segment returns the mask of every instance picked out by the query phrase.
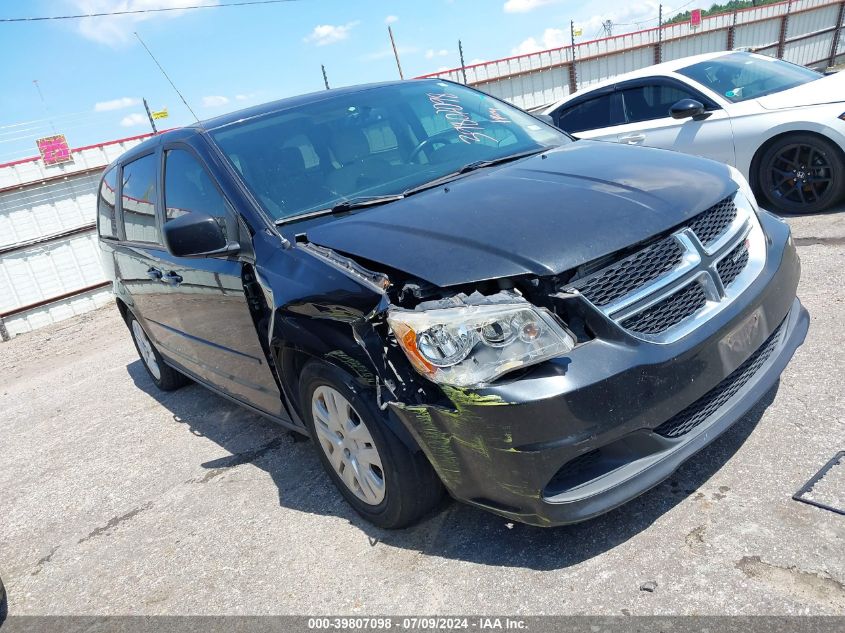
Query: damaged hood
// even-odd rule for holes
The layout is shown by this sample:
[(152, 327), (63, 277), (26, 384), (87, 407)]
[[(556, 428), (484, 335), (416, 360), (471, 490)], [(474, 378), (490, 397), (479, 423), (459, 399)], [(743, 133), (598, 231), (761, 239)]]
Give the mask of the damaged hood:
[(388, 266), (441, 287), (524, 274), (542, 276), (560, 273), (644, 240), (677, 225), (726, 197), (737, 188), (725, 165), (679, 153), (591, 141), (579, 141), (546, 153), (497, 167), (480, 170), (446, 185), (312, 228), (306, 233), (310, 242)]

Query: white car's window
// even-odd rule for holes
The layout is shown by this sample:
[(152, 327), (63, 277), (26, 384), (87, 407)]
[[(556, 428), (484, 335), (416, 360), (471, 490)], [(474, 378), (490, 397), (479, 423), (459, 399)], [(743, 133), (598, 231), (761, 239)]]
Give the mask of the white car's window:
[(682, 99), (690, 98), (700, 100), (697, 96), (672, 85), (647, 85), (623, 90), (622, 94), (627, 122), (631, 123), (670, 117), (670, 107)]
[(570, 133), (576, 133), (588, 130), (598, 129), (623, 124), (624, 120), (617, 95), (609, 94), (585, 101), (560, 113), (557, 123), (558, 127)]
[(692, 65), (681, 69), (677, 72), (703, 85), (733, 102), (745, 101), (785, 90), (819, 79), (822, 75), (807, 68), (772, 58), (744, 53), (733, 53)]

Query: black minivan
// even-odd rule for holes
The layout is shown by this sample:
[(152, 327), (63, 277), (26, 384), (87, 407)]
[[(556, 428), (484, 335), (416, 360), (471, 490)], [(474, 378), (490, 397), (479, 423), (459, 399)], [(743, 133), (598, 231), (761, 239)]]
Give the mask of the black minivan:
[(105, 264), (113, 274), (116, 301), (151, 379), (163, 390), (177, 389), (189, 379), (312, 438), (319, 457), (342, 494), (365, 518), (385, 528), (409, 525), (430, 510), (444, 494), (521, 522), (545, 526), (582, 521), (609, 510), (654, 486), (740, 418), (774, 383), (807, 332), (809, 317), (795, 296), (801, 268), (787, 224), (759, 208), (743, 177), (729, 166), (672, 152), (573, 139), (541, 120), (469, 87), (439, 80), (420, 80), (338, 89), (277, 101), (155, 136), (124, 154), (104, 172), (98, 203), (98, 226)]

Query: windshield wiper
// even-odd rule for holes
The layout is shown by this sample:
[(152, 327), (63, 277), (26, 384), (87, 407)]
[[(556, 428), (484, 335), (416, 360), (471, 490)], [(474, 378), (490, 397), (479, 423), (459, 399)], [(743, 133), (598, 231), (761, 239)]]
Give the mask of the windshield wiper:
[(554, 148), (554, 146), (538, 148), (493, 159), (475, 161), (467, 164), (455, 171), (430, 181), (409, 189), (404, 192), (405, 196), (411, 195), (418, 192), (435, 187), (453, 180), (462, 175), (484, 168), (513, 161), (530, 156), (542, 153)]
[(403, 192), (402, 194), (392, 194), (376, 196), (357, 196), (341, 201), (330, 207), (285, 217), (276, 220), (274, 224), (278, 226), (291, 222), (314, 217), (346, 212), (352, 210), (386, 203), (402, 199), (406, 196)]

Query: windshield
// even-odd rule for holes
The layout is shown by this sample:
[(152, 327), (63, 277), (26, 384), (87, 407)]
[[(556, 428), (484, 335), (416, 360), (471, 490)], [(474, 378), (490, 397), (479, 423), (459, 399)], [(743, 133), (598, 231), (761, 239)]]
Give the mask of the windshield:
[(351, 92), (230, 124), (212, 131), (211, 135), (270, 216), (277, 220), (331, 207), (346, 200), (364, 197), (398, 194), (454, 172), (469, 164), (569, 143), (569, 137), (525, 113), (494, 98), (459, 85), (437, 81), (412, 81)]
[(786, 90), (820, 78), (820, 74), (807, 68), (772, 58), (745, 53), (733, 53), (680, 69), (677, 72), (703, 85), (733, 102), (739, 102)]

